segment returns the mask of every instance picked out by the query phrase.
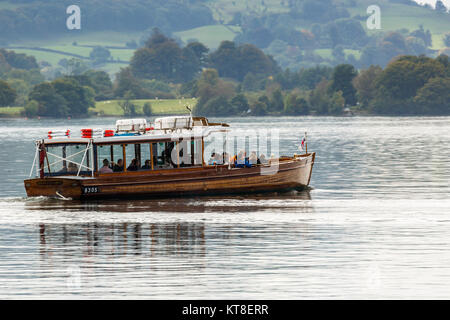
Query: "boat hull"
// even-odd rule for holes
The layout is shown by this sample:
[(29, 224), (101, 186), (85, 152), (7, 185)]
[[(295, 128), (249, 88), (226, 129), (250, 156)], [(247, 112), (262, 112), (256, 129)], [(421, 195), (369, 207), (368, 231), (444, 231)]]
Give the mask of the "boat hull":
[(225, 165), (194, 168), (186, 168), (141, 172), (130, 172), (118, 174), (108, 174), (97, 177), (80, 179), (76, 177), (51, 177), (40, 179), (31, 179), (25, 180), (25, 186), (28, 196), (32, 197), (36, 196), (59, 197), (78, 199), (114, 198), (135, 197), (166, 197), (196, 195), (229, 194), (243, 194), (247, 193), (280, 191), (306, 188), (309, 184), (315, 157), (315, 152), (311, 154), (282, 159), (278, 163), (271, 166), (258, 166), (250, 168), (229, 168)]

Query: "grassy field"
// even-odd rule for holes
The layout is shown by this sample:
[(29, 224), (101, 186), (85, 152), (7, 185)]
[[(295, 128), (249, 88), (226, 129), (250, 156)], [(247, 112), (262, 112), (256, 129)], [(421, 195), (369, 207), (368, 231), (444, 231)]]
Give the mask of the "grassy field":
[(0, 107), (0, 117), (16, 117), (20, 116), (22, 111), (23, 111), (23, 107)]
[[(313, 51), (315, 52), (313, 53), (320, 55), (322, 58), (327, 59), (333, 59), (332, 53), (332, 49), (317, 49)], [(361, 55), (361, 52), (358, 50), (348, 49), (344, 49), (344, 52), (347, 57), (349, 56), (347, 55), (353, 54), (357, 60), (358, 59), (359, 59)]]
[[(281, 12), (289, 12), (289, 8), (287, 6), (288, 1), (285, 1), (285, 5), (282, 5), (282, 0), (244, 0), (246, 1), (238, 0), (216, 0), (207, 2), (207, 5), (211, 8), (214, 17), (217, 21), (221, 21), (223, 23), (227, 23), (232, 20), (235, 13), (239, 12), (243, 12), (255, 14), (261, 14), (264, 12), (280, 13)], [(261, 3), (264, 2), (264, 5)]]
[(233, 40), (236, 35), (240, 32), (240, 27), (230, 26), (230, 27), (222, 25), (211, 25), (209, 26), (205, 26), (184, 31), (175, 33), (175, 35), (181, 38), (185, 42), (191, 39), (195, 39), (201, 42), (211, 49), (214, 49), (218, 47), (222, 41), (227, 40)]
[[(155, 115), (172, 115), (187, 114), (189, 113), (185, 106), (188, 105), (191, 109), (196, 105), (197, 100), (193, 98), (191, 99), (153, 99), (131, 100), (137, 107), (138, 114), (142, 114), (142, 108), (144, 104), (148, 102), (151, 103), (152, 109), (152, 113)], [(96, 112), (101, 116), (123, 116), (123, 111), (119, 105), (120, 100), (112, 100), (106, 101), (97, 102), (95, 108), (90, 109), (91, 112)], [(0, 117), (19, 117), (24, 107), (0, 107)]]
[[(161, 99), (157, 100), (155, 99), (144, 99), (142, 100), (132, 100), (133, 103), (138, 106), (137, 111), (138, 113), (142, 113), (142, 108), (144, 104), (148, 102), (151, 103), (152, 108), (152, 112), (154, 115), (173, 114), (187, 114), (188, 112), (185, 106), (189, 105), (192, 109), (196, 103), (196, 99)], [(123, 111), (119, 105), (120, 100), (113, 100), (109, 101), (105, 101), (97, 102), (95, 108), (89, 110), (97, 112), (101, 115), (110, 116), (123, 116)]]
[[(438, 49), (443, 47), (443, 42), (442, 38), (444, 34), (450, 30), (450, 16), (447, 14), (442, 14), (435, 11), (419, 7), (404, 5), (396, 3), (392, 3), (387, 0), (379, 0), (376, 4), (381, 8), (381, 30), (367, 30), (366, 22), (362, 21), (363, 26), (370, 35), (379, 32), (384, 32), (388, 30), (397, 30), (405, 28), (411, 31), (418, 29), (420, 25), (423, 25), (424, 29), (429, 29), (432, 34), (433, 42), (433, 49)], [(366, 11), (368, 6), (374, 4), (373, 0), (358, 0), (356, 6), (348, 9), (352, 16), (357, 15), (366, 16)]]
[[(92, 48), (82, 46), (82, 45), (97, 46), (117, 46), (124, 47), (127, 41), (134, 40), (138, 41), (140, 38), (140, 33), (100, 32), (93, 32), (89, 33), (83, 32), (68, 32), (66, 36), (52, 38), (44, 40), (26, 39), (21, 39), (9, 44), (12, 47), (19, 46), (36, 47), (61, 51), (62, 53), (47, 52), (30, 49), (12, 49), (16, 52), (35, 56), (38, 61), (46, 61), (50, 63), (54, 66), (58, 66), (58, 62), (64, 58), (70, 59), (72, 57), (63, 53), (64, 52), (75, 54), (85, 57), (87, 62)], [(109, 49), (113, 58), (116, 60), (129, 61), (135, 51), (132, 49)], [(109, 63), (100, 68), (112, 75), (119, 71), (121, 67), (126, 66), (123, 64), (115, 64)], [(72, 45), (75, 41), (78, 45)]]

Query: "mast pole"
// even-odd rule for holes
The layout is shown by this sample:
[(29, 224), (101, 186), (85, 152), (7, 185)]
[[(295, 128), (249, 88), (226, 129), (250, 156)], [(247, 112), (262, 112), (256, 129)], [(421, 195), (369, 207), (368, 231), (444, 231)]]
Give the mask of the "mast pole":
[(305, 153), (306, 151), (305, 155), (306, 154), (308, 153), (307, 148), (308, 143), (307, 142), (307, 132), (305, 132), (305, 150), (306, 148)]

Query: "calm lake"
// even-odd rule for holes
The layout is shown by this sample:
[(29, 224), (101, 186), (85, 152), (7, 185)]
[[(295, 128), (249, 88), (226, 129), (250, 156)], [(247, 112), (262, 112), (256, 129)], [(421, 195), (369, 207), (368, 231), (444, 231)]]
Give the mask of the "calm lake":
[(310, 191), (245, 196), (203, 197), (170, 199), (84, 202), (26, 198), (22, 180), (29, 176), (34, 153), (34, 139), (44, 137), (49, 129), (78, 129), (86, 127), (113, 127), (116, 119), (52, 120), (0, 120), (0, 299), (79, 298), (215, 299), (392, 298), (450, 298), (450, 117), (428, 118), (392, 118), (370, 117), (341, 118), (315, 117), (287, 117), (283, 118), (244, 118), (212, 119), (229, 123), (233, 128), (250, 129), (273, 127), (280, 129), (280, 154), (295, 153), (304, 133), (308, 130), (308, 150), (317, 152)]

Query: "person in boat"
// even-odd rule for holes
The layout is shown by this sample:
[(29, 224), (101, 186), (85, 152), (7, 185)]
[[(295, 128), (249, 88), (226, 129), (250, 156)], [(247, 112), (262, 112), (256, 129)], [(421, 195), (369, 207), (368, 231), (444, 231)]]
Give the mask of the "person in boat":
[(236, 167), (241, 168), (242, 168), (246, 166), (246, 153), (242, 150), (238, 153), (236, 163)]
[(217, 161), (217, 157), (215, 152), (214, 152), (212, 153), (211, 154), (211, 159), (208, 160), (208, 165), (212, 166), (217, 164), (218, 163)]
[(113, 172), (122, 172), (123, 170), (123, 161), (124, 160), (120, 159), (116, 162), (118, 163), (113, 163), (113, 164), (112, 168)]
[(253, 151), (250, 156), (248, 161), (250, 165), (254, 165), (258, 164), (258, 160), (257, 155), (255, 151)]
[(77, 173), (78, 171), (78, 166), (74, 163), (70, 162), (68, 165), (67, 172), (70, 173)]
[(146, 170), (150, 170), (151, 168), (151, 163), (149, 159), (148, 158), (145, 162), (144, 167), (143, 165), (141, 169)]
[(109, 159), (104, 159), (103, 162), (103, 166), (99, 169), (99, 173), (112, 173), (113, 171), (109, 166), (110, 164), (108, 160)]
[(235, 165), (236, 165), (237, 157), (235, 154), (234, 156), (230, 156), (229, 159), (229, 163)]
[(224, 160), (223, 155), (222, 155), (218, 153), (216, 153), (215, 160), (216, 158), (216, 163), (220, 165), (224, 163)]
[(268, 160), (267, 162), (267, 159), (266, 159), (264, 154), (261, 154), (258, 160), (259, 164), (267, 164)]
[(137, 159), (133, 159), (130, 165), (128, 166), (127, 171), (137, 171), (139, 169), (139, 165)]

